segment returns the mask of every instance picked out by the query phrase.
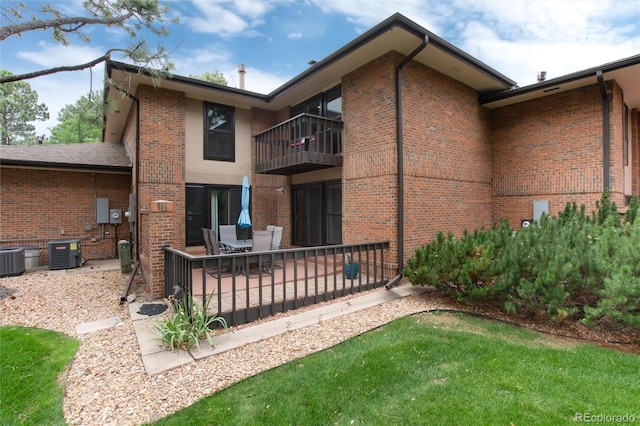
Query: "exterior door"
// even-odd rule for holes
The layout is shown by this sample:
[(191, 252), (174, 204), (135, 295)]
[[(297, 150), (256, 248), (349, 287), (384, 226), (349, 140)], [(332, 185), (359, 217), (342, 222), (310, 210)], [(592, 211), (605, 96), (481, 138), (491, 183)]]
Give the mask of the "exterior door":
[(293, 198), (292, 203), (293, 212), (292, 216), (293, 226), (293, 244), (301, 246), (316, 246), (341, 243), (341, 185), (339, 181), (330, 183), (316, 183), (297, 186), (293, 188), (292, 193)]
[[(187, 184), (185, 198), (186, 208), (186, 246), (204, 245), (201, 227), (210, 228), (218, 232), (218, 225), (225, 224), (236, 224), (241, 210), (241, 186), (227, 186), (209, 185)], [(251, 229), (237, 229), (238, 238), (251, 238)]]
[(205, 222), (206, 204), (205, 206), (206, 194), (205, 187), (201, 185), (187, 185), (185, 198), (186, 208), (186, 246), (197, 245), (204, 244), (201, 228), (206, 227)]
[(326, 185), (325, 197), (326, 213), (326, 244), (342, 244), (342, 230), (341, 226), (342, 218), (342, 191), (341, 182), (331, 183)]

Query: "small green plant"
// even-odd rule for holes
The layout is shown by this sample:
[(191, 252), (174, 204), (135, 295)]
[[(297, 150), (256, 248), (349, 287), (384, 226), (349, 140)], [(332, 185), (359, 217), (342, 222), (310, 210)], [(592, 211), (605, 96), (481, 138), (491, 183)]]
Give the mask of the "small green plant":
[(161, 341), (169, 350), (179, 352), (181, 349), (189, 351), (194, 344), (200, 350), (200, 340), (206, 338), (210, 346), (214, 347), (210, 326), (216, 322), (220, 323), (226, 330), (227, 326), (225, 319), (221, 317), (207, 315), (207, 309), (213, 295), (212, 293), (206, 300), (204, 308), (202, 308), (196, 303), (190, 295), (188, 299), (186, 295), (182, 300), (177, 300), (172, 296), (168, 297), (171, 303), (172, 311), (171, 317), (167, 320), (158, 321), (154, 321), (154, 325), (161, 335), (157, 340)]

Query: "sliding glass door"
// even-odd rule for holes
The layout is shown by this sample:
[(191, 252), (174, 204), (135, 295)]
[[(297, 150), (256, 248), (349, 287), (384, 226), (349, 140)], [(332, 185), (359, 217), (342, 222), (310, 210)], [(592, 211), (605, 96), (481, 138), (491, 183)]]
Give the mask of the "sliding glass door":
[[(218, 233), (218, 225), (236, 224), (241, 208), (241, 186), (227, 186), (189, 184), (186, 187), (186, 246), (203, 245), (201, 227), (215, 229)], [(238, 238), (246, 238), (245, 233), (250, 236), (252, 229), (237, 229)]]
[(340, 182), (322, 182), (295, 186), (292, 189), (292, 198), (293, 244), (300, 246), (316, 246), (341, 243), (341, 187)]

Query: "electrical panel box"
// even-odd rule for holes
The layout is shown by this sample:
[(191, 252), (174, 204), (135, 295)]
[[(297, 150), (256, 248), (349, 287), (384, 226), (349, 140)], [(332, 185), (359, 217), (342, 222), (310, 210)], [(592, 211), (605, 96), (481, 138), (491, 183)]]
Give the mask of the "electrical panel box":
[(118, 224), (122, 223), (122, 210), (120, 209), (110, 209), (110, 219), (109, 223), (114, 224)]
[(101, 224), (110, 223), (109, 198), (96, 198), (96, 223)]
[(535, 200), (533, 203), (533, 220), (538, 222), (541, 218), (543, 214), (548, 215), (549, 215), (549, 201), (547, 200)]

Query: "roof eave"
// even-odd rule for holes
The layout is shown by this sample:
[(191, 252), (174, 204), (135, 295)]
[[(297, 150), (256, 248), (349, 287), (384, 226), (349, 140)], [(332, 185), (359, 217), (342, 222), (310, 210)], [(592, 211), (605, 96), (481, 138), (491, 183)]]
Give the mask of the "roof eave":
[(334, 63), (342, 58), (347, 56), (391, 29), (399, 27), (415, 35), (417, 39), (422, 40), (426, 34), (429, 39), (429, 44), (435, 46), (478, 70), (497, 81), (506, 88), (510, 88), (516, 85), (516, 82), (503, 75), (490, 67), (474, 58), (401, 14), (396, 13), (349, 43), (315, 64), (311, 67), (267, 95), (268, 101), (271, 101)]
[(60, 163), (40, 161), (26, 160), (0, 159), (0, 166), (14, 167), (36, 169), (59, 169), (81, 171), (81, 170), (94, 172), (127, 173), (131, 173), (133, 167), (129, 166), (92, 165), (88, 164)]
[(499, 101), (503, 101), (513, 99), (513, 103), (518, 103), (518, 97), (536, 92), (540, 92), (540, 97), (546, 95), (546, 91), (560, 85), (591, 78), (595, 78), (596, 72), (601, 71), (606, 74), (617, 70), (636, 65), (640, 65), (640, 55), (635, 55), (621, 60), (605, 64), (552, 79), (529, 85), (491, 94), (481, 95), (479, 99), (480, 104), (486, 106)]

